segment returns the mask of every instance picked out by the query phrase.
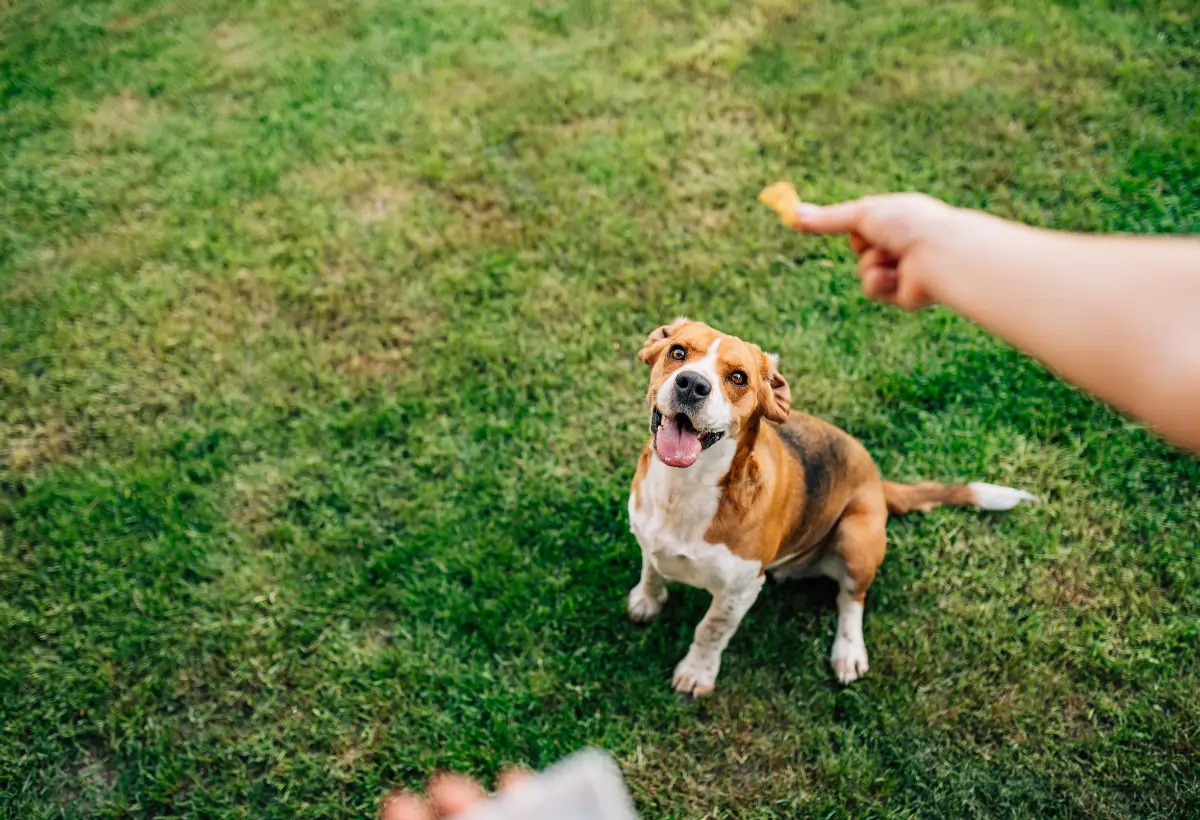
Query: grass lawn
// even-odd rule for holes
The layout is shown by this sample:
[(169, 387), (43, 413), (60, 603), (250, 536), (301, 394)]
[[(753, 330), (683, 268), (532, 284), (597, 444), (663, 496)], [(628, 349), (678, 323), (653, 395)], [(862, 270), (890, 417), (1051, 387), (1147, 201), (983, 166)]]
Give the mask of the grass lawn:
[[(618, 757), (645, 818), (846, 816), (1197, 816), (1200, 812), (1200, 466), (944, 310), (909, 316), (863, 299), (844, 242), (791, 235), (753, 197), (763, 184), (786, 177), (814, 201), (911, 188), (1036, 224), (1089, 231), (1200, 232), (1200, 12), (1193, 2), (899, 2), (895, 0), (323, 0), (192, 2), (6, 0), (0, 17), (0, 817), (368, 817), (388, 785), (415, 785), (443, 766), (491, 778), (514, 761), (540, 768), (589, 743)], [(626, 522), (626, 490), (646, 431), (645, 370), (632, 356), (648, 330), (682, 312), (779, 351), (798, 406), (860, 436), (890, 478), (986, 480), (1031, 489), (1046, 503), (997, 516), (945, 509), (890, 524), (891, 550), (867, 602), (868, 677), (842, 689), (827, 668), (835, 616), (829, 584), (770, 585), (731, 644), (714, 697), (684, 702), (668, 689), (708, 595), (680, 588), (657, 624), (639, 630), (623, 614), (641, 559)]]

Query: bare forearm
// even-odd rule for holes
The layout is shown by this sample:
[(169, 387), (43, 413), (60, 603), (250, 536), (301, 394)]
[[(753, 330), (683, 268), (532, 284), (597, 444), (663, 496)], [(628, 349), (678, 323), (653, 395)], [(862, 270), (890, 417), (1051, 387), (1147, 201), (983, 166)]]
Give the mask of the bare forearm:
[(926, 283), (935, 299), (960, 312), (1040, 360), (1073, 383), (1151, 425), (1179, 444), (1200, 450), (1200, 239), (1095, 237), (1039, 230), (973, 214), (972, 224), (940, 259), (930, 261)]
[(1200, 451), (1200, 239), (1085, 236), (1034, 229), (973, 211), (955, 209), (929, 196), (908, 193), (879, 195), (826, 206), (795, 204), (795, 229), (808, 233), (849, 234), (865, 294), (912, 311), (940, 301), (1037, 358), (1071, 382), (1147, 423), (1178, 444)]

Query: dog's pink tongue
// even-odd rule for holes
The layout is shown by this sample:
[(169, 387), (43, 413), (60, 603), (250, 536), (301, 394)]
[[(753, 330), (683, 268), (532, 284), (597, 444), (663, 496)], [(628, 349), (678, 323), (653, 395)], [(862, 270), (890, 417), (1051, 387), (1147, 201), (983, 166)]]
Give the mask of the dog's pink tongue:
[(663, 462), (672, 467), (685, 468), (691, 466), (698, 458), (702, 449), (702, 445), (696, 432), (690, 428), (685, 429), (680, 426), (677, 418), (664, 418), (656, 434), (655, 442), (658, 455)]

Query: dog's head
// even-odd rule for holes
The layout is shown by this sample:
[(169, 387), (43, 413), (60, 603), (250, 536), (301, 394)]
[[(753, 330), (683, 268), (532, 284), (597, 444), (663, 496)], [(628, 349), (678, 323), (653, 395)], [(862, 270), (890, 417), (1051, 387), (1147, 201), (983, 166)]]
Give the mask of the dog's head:
[(651, 412), (650, 427), (658, 457), (669, 466), (685, 468), (695, 463), (703, 451), (725, 438), (736, 439), (762, 417), (777, 422), (785, 421), (791, 405), (790, 387), (779, 373), (777, 357), (735, 337), (724, 334), (704, 324), (681, 318), (650, 333), (637, 356), (652, 368), (648, 396)]

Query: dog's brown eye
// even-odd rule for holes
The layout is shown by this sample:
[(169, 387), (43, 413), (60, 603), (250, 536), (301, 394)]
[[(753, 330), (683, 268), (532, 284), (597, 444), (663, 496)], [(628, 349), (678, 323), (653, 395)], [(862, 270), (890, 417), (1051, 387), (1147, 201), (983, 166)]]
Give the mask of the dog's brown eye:
[(733, 371), (729, 376), (730, 381), (737, 386), (742, 386), (746, 384), (747, 380), (746, 374), (742, 371), (738, 370), (739, 371)]
[(677, 345), (672, 347), (669, 353), (670, 358), (677, 361), (683, 361), (686, 357), (686, 350), (681, 346)]

